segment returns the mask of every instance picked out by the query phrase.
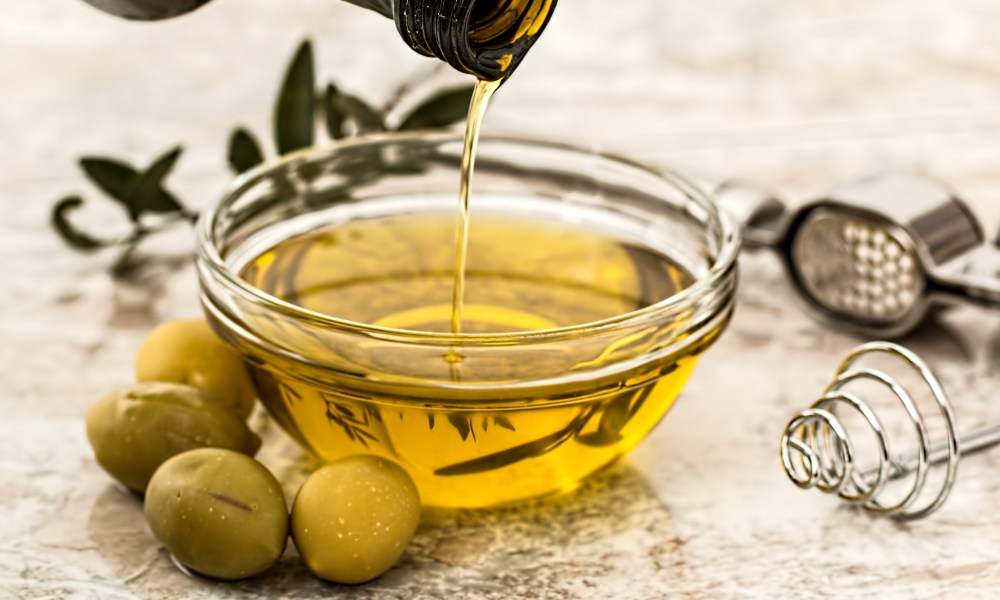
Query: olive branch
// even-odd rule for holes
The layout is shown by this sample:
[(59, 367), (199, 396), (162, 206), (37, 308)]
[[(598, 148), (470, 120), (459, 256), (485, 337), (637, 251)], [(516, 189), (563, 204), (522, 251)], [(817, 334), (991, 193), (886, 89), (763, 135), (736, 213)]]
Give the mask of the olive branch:
[[(324, 139), (334, 141), (373, 132), (443, 128), (464, 120), (472, 94), (472, 85), (436, 91), (390, 125), (389, 118), (412, 90), (409, 83), (400, 86), (386, 105), (379, 108), (357, 96), (343, 91), (332, 82), (318, 87), (312, 42), (307, 39), (299, 45), (286, 69), (273, 110), (273, 137), (275, 153), (279, 156), (315, 145)], [(72, 250), (89, 254), (116, 248), (117, 255), (109, 270), (115, 280), (134, 279), (143, 269), (158, 261), (141, 251), (142, 244), (151, 237), (179, 226), (193, 226), (199, 214), (185, 205), (169, 188), (168, 181), (183, 154), (183, 146), (178, 145), (163, 153), (141, 169), (125, 160), (103, 156), (87, 156), (80, 159), (79, 166), (88, 180), (124, 213), (131, 230), (124, 236), (112, 236), (83, 229), (74, 223), (73, 214), (85, 206), (87, 200), (80, 194), (67, 195), (54, 203), (50, 218), (53, 229)], [(265, 152), (257, 137), (245, 127), (238, 126), (228, 140), (227, 161), (234, 173), (242, 173), (265, 162)]]

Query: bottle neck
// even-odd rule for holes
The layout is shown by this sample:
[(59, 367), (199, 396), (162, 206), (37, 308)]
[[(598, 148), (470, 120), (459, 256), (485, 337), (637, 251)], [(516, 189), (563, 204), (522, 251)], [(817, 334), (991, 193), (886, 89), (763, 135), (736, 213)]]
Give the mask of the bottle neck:
[[(550, 19), (557, 0), (392, 0), (394, 18), (400, 34), (405, 42), (418, 52), (447, 62), (454, 68), (485, 80), (494, 81), (506, 79), (515, 69), (535, 42)], [(382, 5), (391, 0), (348, 0), (357, 4)]]

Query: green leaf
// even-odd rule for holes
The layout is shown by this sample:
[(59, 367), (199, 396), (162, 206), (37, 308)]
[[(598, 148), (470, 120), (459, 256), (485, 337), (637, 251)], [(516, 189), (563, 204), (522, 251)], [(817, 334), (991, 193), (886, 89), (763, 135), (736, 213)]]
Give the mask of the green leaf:
[(233, 132), (230, 139), (228, 155), (228, 161), (231, 168), (237, 173), (243, 173), (264, 162), (263, 154), (259, 145), (255, 138), (249, 131), (244, 128), (240, 127)]
[(371, 423), (370, 418), (367, 414), (364, 420), (359, 420), (350, 408), (332, 399), (329, 394), (319, 394), (327, 407), (325, 415), (331, 424), (340, 427), (345, 436), (351, 441), (359, 443), (368, 449), (368, 441), (378, 443), (380, 439), (368, 430)]
[(447, 466), (435, 470), (434, 475), (443, 477), (467, 475), (481, 473), (499, 469), (533, 458), (543, 456), (565, 442), (570, 437), (563, 432), (556, 433), (534, 441), (502, 451), (479, 458)]
[(163, 180), (173, 169), (182, 151), (181, 147), (176, 147), (155, 160), (147, 170), (141, 173), (130, 165), (120, 160), (103, 157), (85, 157), (80, 160), (80, 164), (88, 178), (120, 205), (124, 207), (133, 221), (137, 221), (143, 212), (167, 213), (184, 210), (177, 198), (163, 188)]
[(325, 91), (324, 98), (325, 120), (327, 131), (330, 137), (335, 140), (342, 139), (347, 134), (344, 130), (345, 119), (345, 115), (339, 103), (340, 92), (333, 84), (329, 84)]
[(495, 424), (503, 428), (507, 429), (511, 431), (516, 431), (514, 426), (509, 419), (503, 416), (497, 416), (493, 418)]
[(472, 430), (471, 420), (467, 417), (462, 416), (458, 414), (449, 414), (447, 418), (449, 422), (459, 433), (463, 441), (466, 441), (471, 434), (474, 440), (476, 436)]
[(358, 133), (377, 132), (387, 131), (383, 117), (376, 109), (359, 97), (348, 94), (341, 93), (337, 95), (336, 102), (338, 107), (343, 114), (354, 122), (358, 130)]
[(142, 174), (136, 183), (129, 202), (136, 214), (141, 214), (145, 212), (161, 213), (180, 212), (183, 208), (178, 199), (164, 188), (163, 181), (170, 174), (183, 151), (181, 147), (177, 146), (156, 159), (146, 171)]
[(434, 96), (420, 104), (404, 118), (398, 128), (402, 131), (420, 129), (429, 129), (446, 127), (466, 119), (471, 101), (474, 88), (470, 86), (448, 90)]
[(80, 166), (91, 181), (127, 210), (131, 218), (135, 220), (138, 216), (132, 203), (132, 195), (141, 174), (131, 166), (123, 162), (113, 159), (101, 157), (85, 157), (80, 160)]
[(93, 237), (88, 234), (77, 229), (69, 220), (69, 213), (79, 208), (84, 202), (80, 196), (69, 196), (58, 201), (54, 207), (51, 216), (51, 223), (61, 238), (72, 248), (85, 252), (93, 252), (110, 244)]
[(437, 469), (434, 474), (438, 476), (459, 476), (486, 472), (506, 467), (522, 461), (543, 456), (565, 443), (583, 428), (596, 412), (596, 407), (591, 407), (587, 412), (577, 416), (564, 428), (551, 434), (527, 443), (512, 447), (495, 453)]
[(305, 40), (298, 48), (287, 70), (278, 98), (275, 111), (275, 138), (278, 153), (283, 155), (313, 145), (315, 137), (315, 83), (314, 60), (312, 46), (310, 40)]
[(332, 139), (342, 139), (348, 135), (347, 122), (353, 123), (356, 134), (372, 132), (382, 132), (387, 130), (383, 115), (374, 107), (359, 97), (341, 92), (335, 85), (329, 84), (325, 91), (323, 101), (326, 119), (326, 129)]

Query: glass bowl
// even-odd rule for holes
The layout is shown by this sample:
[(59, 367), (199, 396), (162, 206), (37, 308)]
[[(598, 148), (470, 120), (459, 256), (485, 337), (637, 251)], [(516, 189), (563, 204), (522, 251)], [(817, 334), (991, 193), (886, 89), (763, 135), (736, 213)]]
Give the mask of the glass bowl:
[[(471, 204), (472, 226), (468, 273), (523, 285), (552, 282), (576, 292), (536, 303), (537, 313), (521, 319), (515, 304), (532, 300), (517, 286), (509, 304), (494, 299), (490, 314), (510, 316), (509, 330), (454, 333), (410, 327), (398, 319), (368, 320), (318, 309), (297, 295), (305, 273), (353, 273), (354, 280), (384, 280), (389, 287), (354, 300), (356, 310), (377, 310), (423, 290), (405, 279), (424, 268), (440, 278), (437, 293), (450, 294), (451, 262), (455, 231), (439, 227), (457, 216), (461, 137), (455, 133), (425, 133), (375, 135), (292, 155), (241, 176), (199, 225), (199, 272), (204, 310), (217, 333), (246, 356), (262, 401), (276, 422), (302, 445), (326, 461), (358, 453), (382, 454), (401, 464), (415, 480), (426, 505), (442, 507), (485, 507), (566, 492), (628, 452), (654, 428), (677, 398), (700, 355), (724, 331), (732, 311), (737, 280), (735, 229), (710, 197), (679, 174), (620, 157), (552, 142), (506, 136), (484, 136), (480, 143)], [(610, 283), (629, 287), (625, 309), (582, 322), (560, 322), (560, 315), (586, 313), (590, 290)], [(316, 249), (350, 247), (365, 234), (377, 238), (360, 257), (336, 260)], [(290, 240), (311, 240), (319, 232), (329, 232), (323, 243), (289, 254), (268, 253)], [(408, 219), (430, 223), (411, 239), (391, 225)], [(477, 248), (477, 227), (494, 227), (489, 248)], [(346, 283), (327, 296), (334, 303), (352, 297)], [(551, 238), (531, 236), (535, 222), (544, 231), (564, 232)], [(477, 308), (470, 296), (468, 311), (474, 321)], [(569, 246), (544, 241), (575, 239)]]

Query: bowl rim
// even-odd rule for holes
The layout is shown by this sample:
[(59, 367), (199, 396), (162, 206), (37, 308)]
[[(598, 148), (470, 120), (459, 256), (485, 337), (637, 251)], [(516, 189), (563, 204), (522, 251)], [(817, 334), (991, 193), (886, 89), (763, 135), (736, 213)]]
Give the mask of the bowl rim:
[(614, 152), (594, 149), (567, 142), (519, 134), (503, 133), (483, 133), (480, 141), (518, 144), (562, 152), (574, 153), (612, 162), (655, 175), (708, 209), (719, 230), (719, 250), (707, 273), (680, 291), (646, 307), (604, 319), (544, 330), (495, 333), (466, 333), (428, 332), (385, 327), (337, 317), (307, 309), (269, 294), (252, 285), (228, 267), (215, 242), (214, 231), (222, 208), (273, 170), (311, 161), (318, 155), (331, 155), (342, 150), (395, 143), (435, 143), (462, 142), (462, 133), (457, 131), (418, 130), (405, 132), (387, 132), (368, 134), (323, 145), (309, 147), (263, 163), (237, 176), (226, 188), (220, 200), (201, 214), (196, 228), (198, 272), (205, 268), (228, 289), (245, 299), (302, 322), (407, 344), (455, 346), (459, 347), (548, 343), (585, 335), (589, 337), (608, 331), (635, 325), (693, 303), (717, 290), (726, 288), (726, 282), (734, 278), (740, 245), (739, 230), (723, 207), (696, 180), (667, 167)]

